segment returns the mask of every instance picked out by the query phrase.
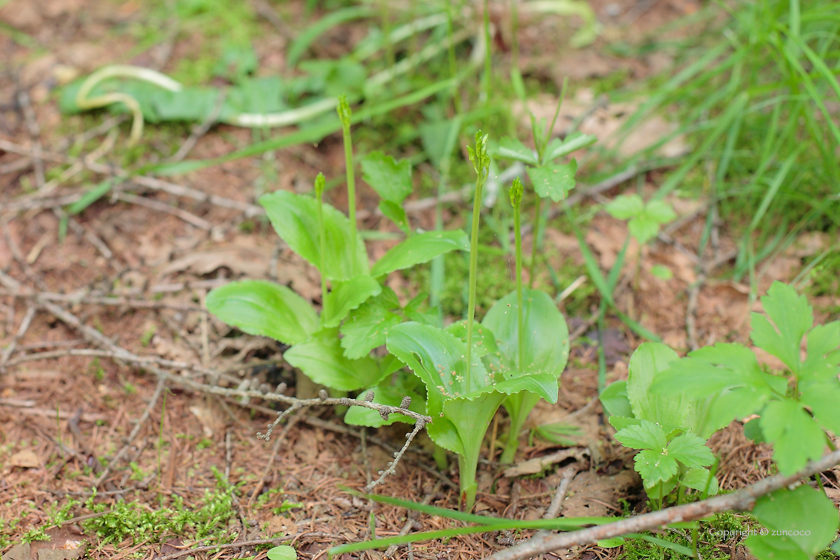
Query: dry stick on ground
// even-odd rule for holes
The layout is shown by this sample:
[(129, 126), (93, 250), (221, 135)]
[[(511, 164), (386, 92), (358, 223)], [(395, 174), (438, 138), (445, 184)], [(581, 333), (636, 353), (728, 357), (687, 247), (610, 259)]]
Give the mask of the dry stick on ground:
[(490, 560), (519, 560), (532, 557), (538, 554), (594, 543), (600, 540), (617, 537), (622, 535), (652, 530), (669, 524), (702, 519), (716, 513), (728, 511), (750, 511), (757, 499), (772, 492), (791, 485), (800, 480), (829, 469), (840, 463), (840, 450), (836, 450), (813, 462), (809, 462), (804, 469), (792, 475), (777, 475), (769, 477), (731, 494), (716, 497), (689, 504), (669, 508), (621, 520), (613, 523), (562, 534), (538, 535), (511, 548), (497, 552), (486, 558)]
[(253, 503), (264, 487), (266, 479), (273, 466), (281, 445), (285, 440), (288, 434), (301, 418), (303, 415), (299, 412), (292, 416), (279, 437), (277, 437), (272, 448), (272, 452), (267, 463), (259, 482), (252, 493), (249, 499), (249, 506)]
[(35, 314), (36, 308), (33, 306), (29, 306), (19, 328), (11, 342), (5, 350), (0, 358), (0, 373), (4, 373), (10, 357), (15, 351), (18, 341), (23, 338), (28, 329)]
[[(544, 519), (553, 519), (558, 517), (562, 508), (564, 500), (568, 491), (568, 488), (571, 482), (580, 469), (579, 463), (574, 463), (566, 468), (563, 473), (561, 481), (548, 510), (544, 516)], [(540, 531), (538, 535), (544, 534), (546, 535), (552, 533), (549, 531)]]
[[(414, 420), (415, 424), (414, 429), (407, 436), (405, 444), (394, 455), (394, 460), (368, 490), (376, 486), (389, 474), (393, 474), (397, 464), (416, 435), (432, 420), (429, 416), (418, 414), (408, 409), (408, 405), (396, 407), (384, 405), (365, 400), (346, 398), (330, 398), (325, 391), (321, 391), (320, 397), (312, 399), (299, 399), (287, 396), (278, 391), (269, 393), (257, 390), (239, 389), (231, 389), (203, 384), (182, 376), (175, 375), (159, 368), (148, 361), (122, 348), (96, 330), (83, 324), (76, 316), (52, 302), (45, 301), (35, 297), (37, 304), (66, 324), (77, 330), (89, 341), (114, 354), (114, 360), (143, 365), (143, 367), (157, 376), (161, 382), (168, 381), (201, 392), (228, 397), (260, 398), (269, 401), (282, 402), (291, 406), (285, 411), (280, 412), (277, 419), (270, 424), (266, 434), (257, 436), (268, 440), (273, 429), (289, 411), (316, 406), (360, 406), (378, 411), (383, 418), (387, 418), (390, 414), (400, 414)], [(19, 292), (23, 286), (17, 281), (0, 270), (0, 283), (13, 292)]]
[(137, 436), (148, 418), (166, 387), (164, 379), (160, 378), (148, 405), (132, 430), (123, 446), (96, 479), (93, 486), (98, 488), (106, 478), (114, 466), (118, 464), (129, 450), (134, 440)]

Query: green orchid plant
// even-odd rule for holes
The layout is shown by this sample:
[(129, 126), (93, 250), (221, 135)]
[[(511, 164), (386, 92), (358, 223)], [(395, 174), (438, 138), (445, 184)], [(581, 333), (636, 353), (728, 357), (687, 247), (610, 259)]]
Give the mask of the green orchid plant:
[[(700, 448), (703, 440), (732, 421), (754, 417), (743, 426), (747, 436), (773, 445), (776, 466), (782, 474), (792, 474), (834, 446), (829, 434), (840, 435), (840, 415), (837, 411), (840, 393), (840, 321), (815, 326), (813, 311), (806, 298), (787, 285), (776, 281), (761, 300), (766, 315), (752, 313), (752, 343), (782, 361), (787, 371), (771, 373), (761, 366), (752, 350), (740, 344), (720, 343), (694, 351), (681, 358), (662, 344), (643, 344), (631, 358), (628, 381), (611, 384), (601, 395), (601, 401), (611, 416), (610, 423), (619, 430), (615, 438), (629, 447), (643, 450), (637, 455), (636, 468), (642, 476), (649, 494), (660, 495), (679, 485), (711, 493), (717, 482), (697, 470), (710, 463), (710, 454)], [(773, 534), (752, 535), (744, 542), (759, 560), (786, 558), (805, 560), (813, 557), (832, 542), (840, 525), (837, 509), (823, 491), (806, 485), (793, 489), (784, 489), (758, 499), (752, 514)]]
[[(556, 403), (558, 391), (558, 377), (568, 358), (568, 333), (562, 316), (549, 296), (542, 291), (522, 289), (521, 276), (517, 273), (517, 290), (499, 300), (487, 313), (482, 323), (475, 322), (476, 261), (482, 188), (486, 180), (490, 162), (486, 147), (487, 137), (477, 132), (474, 147), (469, 147), (469, 153), (476, 175), (476, 184), (472, 225), (468, 317), (445, 328), (417, 322), (402, 323), (390, 329), (386, 338), (388, 351), (409, 367), (424, 383), (427, 396), (427, 414), (435, 420), (426, 429), (435, 444), (458, 454), (462, 505), (469, 510), (474, 503), (477, 489), (475, 478), (480, 449), (490, 423), (500, 406), (511, 399), (517, 400), (521, 409), (530, 408), (541, 398)], [(517, 212), (522, 198), (522, 183), (517, 180), (511, 190), (511, 199)], [(521, 233), (517, 221), (517, 271), (521, 273)]]
[[(407, 237), (371, 266), (363, 240), (358, 233), (355, 218), (355, 183), (350, 126), (351, 110), (343, 97), (337, 109), (344, 131), (349, 209), (350, 218), (323, 200), (326, 179), (320, 173), (314, 184), (315, 197), (283, 191), (266, 194), (259, 200), (275, 230), (291, 249), (320, 271), (322, 292), (320, 315), (311, 303), (285, 286), (263, 280), (246, 280), (233, 282), (209, 292), (206, 302), (208, 310), (225, 322), (250, 334), (270, 337), (290, 346), (283, 358), (317, 383), (338, 391), (352, 391), (373, 387), (401, 365), (391, 357), (377, 359), (369, 355), (373, 349), (384, 344), (388, 329), (417, 313), (411, 304), (402, 309), (393, 291), (383, 285), (384, 278), (391, 272), (426, 262), (452, 250), (467, 250), (467, 235), (461, 230), (419, 233)], [(408, 221), (401, 204), (411, 191), (411, 165), (374, 153), (363, 162), (365, 178), (382, 198), (382, 207), (387, 208), (399, 226), (408, 230)]]
[[(521, 284), (522, 257), (521, 238), (521, 204), (523, 193), (522, 183), (517, 180), (511, 192), (511, 203), (514, 209), (517, 291), (516, 299), (518, 318), (515, 334), (524, 338), (517, 342), (519, 350), (512, 353), (508, 337), (498, 333), (502, 328), (499, 323), (512, 303), (512, 295), (504, 298), (488, 312), (483, 323), (503, 337), (500, 342), (505, 358), (504, 367), (510, 370), (535, 370), (552, 372), (558, 379), (565, 367), (569, 351), (568, 329), (565, 321), (548, 294), (530, 289), (525, 290), (527, 303), (523, 302), (523, 290)], [(497, 158), (519, 161), (525, 164), (537, 198), (535, 213), (532, 252), (530, 263), (531, 289), (534, 281), (540, 224), (542, 217), (542, 200), (547, 198), (554, 202), (563, 201), (575, 185), (577, 162), (573, 159), (567, 163), (558, 163), (560, 159), (579, 149), (591, 146), (598, 138), (575, 131), (562, 140), (550, 137), (562, 104), (562, 95), (551, 124), (539, 126), (535, 117), (531, 114), (533, 141), (536, 149), (532, 150), (515, 138), (503, 137), (494, 153)], [(506, 400), (504, 406), (511, 420), (510, 430), (500, 459), (501, 463), (512, 463), (518, 446), (518, 439), (529, 414), (539, 400), (534, 394), (521, 393)], [(537, 349), (544, 347), (536, 340), (540, 337), (549, 337), (556, 344), (541, 355)]]

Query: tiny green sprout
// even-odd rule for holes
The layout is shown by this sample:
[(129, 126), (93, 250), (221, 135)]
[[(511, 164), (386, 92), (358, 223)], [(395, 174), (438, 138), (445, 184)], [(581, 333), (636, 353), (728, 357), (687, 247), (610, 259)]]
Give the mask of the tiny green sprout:
[(478, 180), (482, 183), (487, 180), (486, 174), (489, 168), (490, 159), (487, 153), (486, 145), (489, 134), (482, 134), (480, 130), (475, 134), (475, 148), (468, 146), (469, 158), (478, 177)]
[(509, 192), (511, 204), (514, 209), (518, 209), (520, 206), (524, 191), (522, 183), (520, 178), (516, 177), (513, 182), (512, 186)]
[(338, 100), (337, 113), (343, 128), (349, 128), (351, 124), (352, 111), (349, 106), (346, 95), (341, 95)]

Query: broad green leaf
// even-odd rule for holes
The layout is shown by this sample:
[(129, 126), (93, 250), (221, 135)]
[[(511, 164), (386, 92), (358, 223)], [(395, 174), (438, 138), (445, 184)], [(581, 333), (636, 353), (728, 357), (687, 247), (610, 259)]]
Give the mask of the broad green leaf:
[(781, 535), (757, 535), (753, 534), (743, 541), (756, 560), (813, 560), (813, 556), (806, 554), (793, 540)]
[(838, 364), (840, 364), (840, 353), (838, 349), (840, 345), (840, 320), (823, 325), (818, 325), (809, 331), (807, 335), (807, 357), (802, 368), (802, 377), (824, 378), (828, 379), (838, 374)]
[(284, 353), (284, 360), (300, 370), (316, 383), (342, 391), (351, 391), (374, 385), (381, 379), (382, 374), (376, 362), (368, 357), (352, 360), (345, 357), (337, 335), (338, 329), (323, 329), (307, 341), (295, 345)]
[[(411, 402), (409, 406), (409, 410), (418, 414), (426, 414), (426, 400), (416, 392), (405, 388), (383, 384), (370, 388), (374, 393), (373, 403), (399, 407), (405, 395), (411, 397)], [(390, 414), (388, 420), (384, 420), (378, 411), (358, 406), (351, 406), (343, 418), (346, 424), (365, 426), (377, 428), (386, 425), (391, 425), (397, 422), (402, 422), (413, 424), (415, 420), (400, 414)]]
[(575, 176), (577, 169), (577, 162), (573, 159), (569, 164), (550, 164), (539, 167), (529, 167), (527, 171), (536, 192), (542, 198), (550, 198), (555, 202), (565, 199), (569, 192), (575, 185)]
[(498, 392), (513, 396), (524, 391), (538, 395), (551, 404), (556, 403), (558, 398), (558, 386), (556, 377), (550, 374), (544, 373), (525, 373), (494, 384), (493, 389)]
[(667, 451), (668, 455), (672, 457), (689, 468), (695, 468), (709, 466), (714, 462), (714, 456), (709, 448), (704, 445), (704, 440), (692, 434), (684, 434), (675, 438), (668, 444)]
[(655, 220), (643, 212), (643, 213), (631, 219), (628, 223), (628, 231), (640, 244), (644, 244), (654, 238), (658, 233), (661, 225)]
[(626, 540), (624, 537), (612, 537), (614, 538), (604, 539), (597, 541), (597, 546), (603, 548), (614, 548), (622, 546), (625, 544)]
[(410, 367), (427, 387), (428, 415), (435, 417), (443, 411), (443, 401), (464, 395), (492, 385), (492, 380), (479, 359), (472, 365), (471, 372), (472, 378), (467, 392), (466, 375), (466, 349), (465, 344), (451, 334), (439, 328), (414, 322), (408, 322), (392, 327), (387, 335), (386, 344), (389, 351)]
[[(489, 368), (493, 374), (500, 369), (500, 351), (497, 345), (494, 334), (488, 327), (474, 321), (473, 326), (472, 351), (474, 356), (481, 358), (489, 355), (490, 360), (485, 360), (485, 368), (488, 361), (495, 366), (495, 369)], [(467, 320), (461, 320), (448, 325), (445, 330), (459, 339), (465, 344), (467, 340)]]
[(371, 297), (378, 295), (382, 290), (381, 286), (372, 276), (358, 276), (347, 281), (333, 283), (333, 288), (326, 296), (321, 318), (322, 326), (330, 328), (337, 326), (353, 310), (357, 308)]
[(655, 379), (665, 371), (671, 368), (678, 357), (676, 353), (664, 344), (658, 343), (643, 343), (633, 354), (630, 359), (627, 386), (627, 392), (635, 418), (651, 421), (658, 424), (667, 432), (679, 427), (682, 423), (688, 411), (689, 397), (681, 394), (666, 398), (660, 395), (653, 394), (650, 390)]
[(275, 230), (290, 248), (318, 269), (328, 280), (347, 280), (368, 273), (368, 259), (362, 239), (357, 235), (357, 246), (352, 251), (350, 245), (350, 224), (347, 217), (329, 204), (323, 204), (323, 212), (327, 252), (324, 256), (323, 269), (321, 263), (317, 201), (313, 198), (284, 191), (276, 191), (262, 196), (259, 201), (264, 208)]
[(677, 394), (686, 393), (698, 398), (713, 395), (726, 388), (749, 386), (769, 390), (756, 357), (750, 349), (738, 344), (720, 343), (711, 346), (707, 346), (690, 353), (688, 357), (672, 364), (672, 368), (658, 376), (652, 387), (653, 392), (664, 394)]
[(342, 336), (341, 345), (344, 349), (345, 358), (355, 359), (367, 356), (374, 348), (384, 345), (388, 331), (392, 327), (400, 323), (403, 319), (391, 310), (398, 307), (399, 302), (390, 301), (390, 294), (395, 296), (390, 288), (384, 288), (383, 293), (370, 299), (349, 315), (340, 328)]
[(372, 276), (379, 276), (388, 274), (393, 271), (408, 268), (418, 264), (427, 262), (438, 256), (454, 250), (459, 250), (469, 251), (469, 242), (466, 233), (460, 230), (438, 231), (427, 232), (409, 237), (391, 249), (380, 259), (376, 262), (371, 271)]
[(632, 412), (630, 402), (627, 393), (627, 381), (619, 381), (613, 383), (606, 387), (599, 397), (603, 407), (609, 416), (632, 417)]
[(825, 435), (812, 417), (803, 409), (799, 403), (790, 399), (785, 399), (771, 402), (766, 406), (761, 414), (760, 426), (763, 434), (767, 441), (773, 444), (774, 448), (773, 456), (782, 474), (792, 474), (804, 467), (808, 460), (816, 460), (821, 456), (826, 445)]
[(534, 151), (526, 146), (518, 139), (505, 136), (499, 142), (498, 148), (493, 156), (503, 159), (511, 159), (523, 162), (533, 166), (538, 166), (539, 162)]
[(677, 474), (678, 468), (677, 462), (670, 456), (664, 455), (657, 451), (646, 449), (637, 454), (635, 458), (635, 469), (641, 476), (645, 482), (645, 487), (662, 482), (666, 482)]
[(517, 363), (519, 354), (519, 338), (517, 300), (515, 290), (496, 302), (487, 313), (481, 324), (490, 329), (495, 336), (502, 364), (506, 371), (518, 371), (524, 373), (544, 372), (559, 378), (566, 365), (569, 354), (569, 338), (567, 324), (551, 297), (539, 290), (523, 289), (523, 322), (525, 333), (523, 355), (524, 363), (521, 368)]
[(393, 157), (384, 154), (380, 151), (370, 152), (362, 161), (361, 165), (364, 179), (379, 195), (382, 199), (399, 205), (412, 193), (412, 174), (411, 163), (407, 160), (395, 161)]
[(798, 376), (800, 372), (800, 349), (801, 339), (813, 324), (813, 313), (805, 295), (799, 296), (793, 288), (776, 280), (761, 300), (764, 310), (772, 321), (775, 327), (763, 316), (757, 313), (752, 313), (752, 329), (751, 338), (756, 345), (771, 354), (779, 358)]
[(408, 234), (410, 231), (410, 227), (406, 213), (402, 206), (389, 200), (382, 200), (379, 204), (379, 208), (383, 215), (396, 224), (404, 233)]
[(665, 224), (670, 222), (677, 218), (677, 216), (670, 204), (669, 204), (662, 200), (655, 199), (648, 202), (645, 206), (643, 214), (659, 224)]
[(640, 425), (626, 427), (615, 434), (615, 439), (627, 447), (635, 449), (648, 449), (660, 453), (665, 450), (667, 441), (666, 435), (661, 426), (646, 420), (641, 420)]
[(702, 492), (707, 492), (708, 496), (716, 495), (719, 490), (719, 485), (717, 479), (712, 475), (711, 471), (705, 468), (692, 468), (684, 474), (680, 480), (680, 483), (689, 488)]
[(637, 194), (620, 195), (606, 205), (605, 210), (613, 217), (620, 220), (627, 220), (635, 217), (641, 214), (644, 209), (644, 203), (642, 198)]
[(297, 554), (295, 550), (292, 546), (283, 545), (281, 546), (277, 546), (270, 549), (266, 553), (269, 560), (297, 560)]
[(630, 426), (637, 426), (641, 425), (643, 421), (635, 418), (630, 417), (618, 416), (614, 415), (609, 417), (608, 421), (618, 432)]
[[(768, 558), (797, 558), (797, 555), (788, 555), (788, 551), (798, 550), (804, 553), (806, 558), (812, 558), (827, 547), (835, 538), (840, 522), (837, 509), (832, 502), (825, 494), (806, 485), (802, 485), (793, 490), (782, 489), (758, 499), (752, 513), (763, 526), (772, 531), (784, 531), (785, 535), (777, 535), (778, 539), (771, 539), (772, 535), (764, 536), (751, 536), (746, 543), (761, 560)], [(785, 554), (772, 556), (764, 555), (764, 550), (784, 550)]]
[(570, 134), (563, 140), (556, 138), (552, 139), (546, 148), (544, 155), (544, 161), (549, 162), (573, 152), (577, 150), (593, 144), (597, 141), (597, 136), (582, 133), (578, 131)]
[(840, 385), (836, 378), (824, 381), (811, 381), (803, 382), (800, 387), (801, 393), (801, 402), (809, 407), (817, 421), (826, 429), (840, 436), (840, 413), (838, 409), (840, 405)]
[(212, 290), (206, 297), (206, 305), (208, 310), (226, 323), (232, 325), (249, 334), (269, 337), (287, 344), (297, 344), (309, 338), (319, 327), (319, 320), (317, 314), (309, 303), (287, 287), (267, 281), (253, 280), (233, 282)]

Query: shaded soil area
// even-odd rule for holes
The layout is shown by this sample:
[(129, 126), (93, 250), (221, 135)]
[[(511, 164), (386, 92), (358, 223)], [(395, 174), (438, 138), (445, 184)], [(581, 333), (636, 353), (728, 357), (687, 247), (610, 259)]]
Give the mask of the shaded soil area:
[[(208, 290), (237, 278), (275, 279), (318, 305), (321, 287), (318, 272), (287, 248), (257, 215), (262, 158), (242, 159), (172, 178), (117, 182), (109, 195), (77, 215), (68, 217), (62, 208), (95, 184), (118, 173), (128, 120), (103, 114), (67, 117), (59, 113), (53, 91), (66, 73), (84, 74), (108, 63), (127, 62), (169, 70), (196, 48), (189, 35), (139, 50), (132, 36), (111, 31), (146, 17), (142, 3), (83, 0), (13, 0), (0, 7), (0, 19), (30, 35), (38, 43), (29, 47), (2, 36), (8, 63), (0, 82), (0, 355), (0, 538), (6, 558), (71, 557), (83, 540), (90, 558), (220, 558), (263, 557), (270, 545), (290, 541), (303, 559), (325, 558), (328, 546), (370, 539), (372, 510), (376, 537), (452, 527), (451, 521), (372, 503), (344, 491), (345, 487), (360, 491), (403, 443), (407, 424), (367, 431), (344, 425), (334, 409), (306, 409), (281, 427), (268, 443), (255, 437), (276, 415), (271, 402), (196, 391), (195, 384), (233, 389), (286, 382), (288, 396), (309, 390), (281, 358), (283, 346), (268, 339), (242, 335), (208, 314), (203, 305)], [(522, 437), (515, 476), (506, 476), (490, 436), (479, 469), (478, 514), (533, 520), (544, 515), (568, 464), (579, 465), (562, 514), (566, 516), (616, 515), (644, 508), (644, 497), (628, 451), (612, 440), (597, 403), (596, 301), (588, 301), (579, 316), (567, 316), (574, 339), (571, 362), (562, 378), (559, 403), (535, 408), (531, 425), (564, 421), (582, 428), (565, 458), (559, 446)], [(616, 297), (620, 308), (680, 352), (718, 341), (748, 342), (749, 313), (760, 308), (745, 284), (713, 278), (730, 264), (737, 244), (726, 224), (716, 224), (714, 241), (703, 255), (697, 256), (707, 208), (702, 201), (673, 200), (679, 218), (648, 248), (631, 247)], [(639, 41), (661, 25), (698, 9), (692, 0), (641, 1), (591, 2), (607, 30), (595, 45), (557, 59), (540, 54), (552, 51), (550, 22), (523, 22), (522, 69), (547, 80), (586, 79), (624, 72), (629, 79), (643, 79), (669, 63), (658, 58), (620, 59), (603, 54), (604, 41), (620, 36)], [(457, 461), (450, 457), (451, 469), (437, 473), (427, 437), (420, 437), (377, 493), (457, 509)], [(343, 149), (338, 136), (269, 154), (276, 174), (266, 190), (308, 191), (318, 170), (343, 174)], [(747, 441), (736, 423), (712, 439), (723, 489), (735, 489), (768, 474), (770, 452)], [(391, 551), (396, 558), (480, 558), (529, 535), (498, 532), (417, 544)], [(136, 528), (123, 532), (89, 523), (107, 515), (91, 506), (136, 502), (133, 519), (166, 508), (200, 512), (183, 533)], [(626, 226), (601, 212), (594, 217), (585, 236), (604, 270), (609, 270), (627, 235)], [(806, 258), (822, 251), (824, 240), (804, 238), (790, 252), (761, 266), (757, 292), (764, 293), (773, 280), (791, 281)], [(628, 357), (641, 341), (615, 320), (604, 333), (609, 382), (626, 378)], [(253, 141), (252, 131), (218, 125), (198, 139), (190, 158), (220, 157)], [(556, 268), (584, 263), (576, 240), (556, 217), (545, 233), (545, 259)], [(255, 44), (263, 69), (281, 70), (287, 41), (268, 17), (256, 23), (265, 33)], [(662, 179), (662, 171), (649, 171), (580, 202), (584, 208), (639, 184), (651, 191)], [(395, 232), (375, 211), (377, 198), (365, 186), (359, 203), (365, 231)], [(63, 507), (63, 523), (25, 551), (12, 546), (25, 534), (50, 522)], [(586, 559), (616, 557), (620, 549), (588, 547), (557, 557)], [(395, 274), (389, 281), (404, 303), (419, 292), (411, 278)], [(585, 119), (589, 130), (613, 126), (609, 106)], [(411, 219), (433, 228), (433, 207), (419, 204)], [(152, 162), (170, 157), (172, 146), (161, 143), (144, 156)], [(446, 208), (452, 224), (468, 210), (468, 202), (455, 202)], [(567, 122), (587, 111), (585, 92), (570, 107)], [(345, 39), (336, 35), (318, 45), (326, 53), (341, 48)], [(191, 134), (188, 127), (171, 126), (176, 148)], [(812, 301), (821, 321), (837, 301)], [(369, 241), (370, 255), (380, 257), (392, 242)], [(650, 274), (657, 263), (674, 271), (669, 281)], [(284, 13), (301, 16), (304, 2), (293, 2)], [(527, 461), (554, 456), (531, 473)], [(492, 434), (503, 434), (507, 422), (501, 414)], [(537, 278), (537, 286), (552, 286), (547, 274)], [(256, 11), (274, 9), (271, 4), (255, 1)], [(197, 542), (207, 547), (197, 552), (185, 548)], [(338, 188), (330, 201), (343, 207)], [(158, 377), (152, 367), (169, 372), (170, 378)], [(527, 235), (524, 249), (530, 255), (532, 239)], [(840, 489), (829, 489), (840, 504)], [(772, 368), (775, 357), (761, 356)]]

